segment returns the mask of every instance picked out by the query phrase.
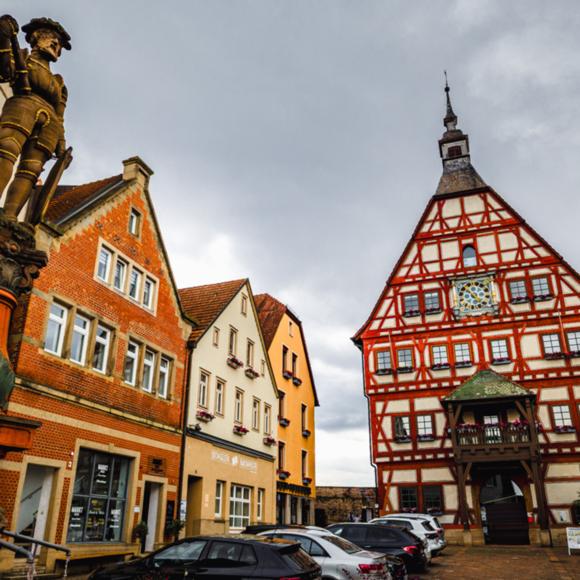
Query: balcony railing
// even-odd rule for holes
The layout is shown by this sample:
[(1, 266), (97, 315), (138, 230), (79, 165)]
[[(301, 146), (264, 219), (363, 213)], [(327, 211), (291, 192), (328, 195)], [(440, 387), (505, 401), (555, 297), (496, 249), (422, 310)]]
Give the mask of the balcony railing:
[(458, 425), (456, 431), (458, 445), (462, 447), (523, 444), (530, 442), (530, 432), (528, 424), (514, 424), (480, 425), (476, 424), (470, 425)]

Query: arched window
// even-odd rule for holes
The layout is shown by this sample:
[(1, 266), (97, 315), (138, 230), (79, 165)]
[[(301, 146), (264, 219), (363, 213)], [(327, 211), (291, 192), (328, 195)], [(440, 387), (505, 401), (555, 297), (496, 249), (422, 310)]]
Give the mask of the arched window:
[(464, 246), (462, 254), (464, 267), (471, 267), (477, 265), (476, 255), (476, 251), (472, 245)]

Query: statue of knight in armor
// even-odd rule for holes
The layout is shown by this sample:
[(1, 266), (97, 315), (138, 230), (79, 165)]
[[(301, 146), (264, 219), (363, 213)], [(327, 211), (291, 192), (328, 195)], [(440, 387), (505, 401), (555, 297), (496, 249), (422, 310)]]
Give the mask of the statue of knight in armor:
[[(48, 18), (36, 18), (21, 28), (32, 51), (19, 49), (17, 36), (19, 29), (17, 22), (10, 15), (0, 16), (0, 82), (10, 82), (13, 94), (5, 103), (0, 118), (0, 195), (9, 184), (4, 208), (5, 217), (14, 221), (32, 194), (46, 162), (54, 156), (62, 160), (67, 150), (68, 156), (65, 166), (70, 162), (70, 149), (66, 150), (63, 117), (67, 99), (67, 89), (60, 75), (51, 73), (50, 64), (57, 61), (63, 48), (70, 51), (70, 36), (60, 24)], [(20, 156), (16, 172), (11, 184), (14, 166)]]

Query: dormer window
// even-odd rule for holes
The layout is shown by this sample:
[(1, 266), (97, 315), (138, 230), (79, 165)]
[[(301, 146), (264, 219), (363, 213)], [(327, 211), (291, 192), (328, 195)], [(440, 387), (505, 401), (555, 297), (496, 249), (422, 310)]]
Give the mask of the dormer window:
[(466, 245), (463, 249), (462, 255), (464, 267), (472, 267), (477, 265), (477, 260), (475, 248), (471, 245)]

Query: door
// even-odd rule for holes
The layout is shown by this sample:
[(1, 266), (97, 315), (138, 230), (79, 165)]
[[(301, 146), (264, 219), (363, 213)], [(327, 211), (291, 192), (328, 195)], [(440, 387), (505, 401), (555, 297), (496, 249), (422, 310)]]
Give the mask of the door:
[(202, 477), (193, 476), (188, 476), (187, 499), (186, 524), (186, 535), (189, 536), (200, 535), (201, 530), (202, 489), (203, 481)]
[(27, 468), (26, 474), (21, 496), (16, 532), (42, 540), (46, 539), (54, 476), (56, 472), (55, 468), (29, 464)]
[(144, 545), (144, 551), (150, 552), (154, 550), (157, 537), (157, 532), (159, 525), (160, 499), (162, 484), (146, 481), (145, 485), (143, 509), (143, 520), (147, 525), (147, 534)]

